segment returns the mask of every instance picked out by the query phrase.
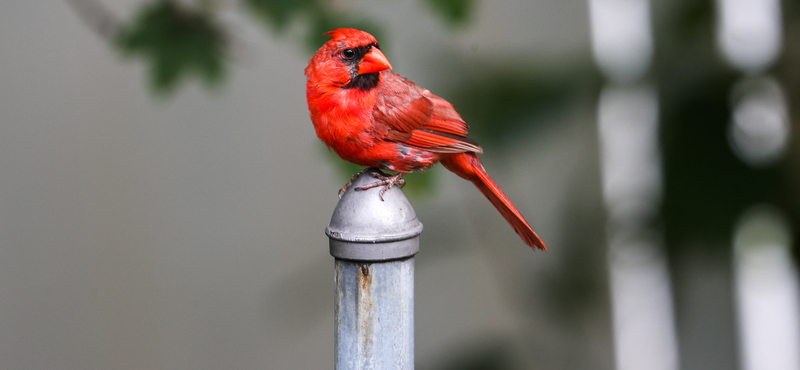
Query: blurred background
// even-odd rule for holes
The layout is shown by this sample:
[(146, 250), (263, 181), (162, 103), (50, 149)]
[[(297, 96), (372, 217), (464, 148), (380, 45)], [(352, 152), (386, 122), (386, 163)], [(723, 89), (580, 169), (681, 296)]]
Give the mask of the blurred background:
[(330, 29), (349, 25), (373, 32), (396, 71), (453, 103), (472, 128), (470, 135), (484, 147), (483, 163), (549, 246), (546, 254), (529, 250), (473, 186), (440, 168), (408, 177), (408, 193), (425, 228), (416, 262), (416, 360), (418, 369), (771, 369), (800, 369), (800, 292), (797, 269), (800, 222), (800, 98), (800, 3), (775, 0), (576, 0), (561, 1), (417, 0), (413, 1), (313, 0), (59, 0), (0, 2), (0, 352), (0, 369), (319, 369), (333, 366), (333, 263), (323, 231), (337, 201), (336, 192), (357, 168), (343, 164), (316, 139), (306, 108), (303, 69)]

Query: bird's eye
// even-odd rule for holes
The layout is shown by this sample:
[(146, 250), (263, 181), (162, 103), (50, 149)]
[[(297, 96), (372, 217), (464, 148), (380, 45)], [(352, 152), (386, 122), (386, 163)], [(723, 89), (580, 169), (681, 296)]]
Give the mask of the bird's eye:
[(354, 59), (356, 55), (356, 53), (354, 49), (349, 48), (343, 50), (342, 53), (343, 58), (350, 60)]

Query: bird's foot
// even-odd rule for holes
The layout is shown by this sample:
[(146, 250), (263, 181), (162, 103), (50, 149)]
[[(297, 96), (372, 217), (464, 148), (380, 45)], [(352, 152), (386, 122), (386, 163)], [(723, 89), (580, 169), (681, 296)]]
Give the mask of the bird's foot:
[(402, 172), (395, 175), (389, 176), (379, 171), (369, 173), (374, 177), (380, 180), (366, 185), (355, 188), (358, 190), (365, 190), (376, 187), (383, 186), (379, 193), (380, 198), (383, 202), (384, 199), (383, 196), (386, 191), (390, 189), (395, 185), (401, 188), (405, 185), (405, 180), (401, 178), (403, 174)]
[(338, 195), (339, 199), (341, 199), (343, 195), (346, 191), (355, 181), (361, 174), (370, 169), (369, 168), (368, 166), (367, 168), (365, 168), (361, 171), (353, 175), (351, 179), (339, 190)]

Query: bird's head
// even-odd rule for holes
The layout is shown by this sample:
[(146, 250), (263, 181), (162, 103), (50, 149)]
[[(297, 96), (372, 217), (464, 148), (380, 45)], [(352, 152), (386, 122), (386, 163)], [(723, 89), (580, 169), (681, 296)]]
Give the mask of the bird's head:
[(310, 83), (314, 80), (318, 83), (330, 83), (342, 88), (359, 88), (363, 90), (367, 90), (375, 86), (380, 79), (380, 72), (392, 68), (386, 56), (381, 52), (377, 40), (369, 33), (355, 29), (341, 28), (325, 33), (332, 38), (321, 47), (311, 59), (305, 71)]

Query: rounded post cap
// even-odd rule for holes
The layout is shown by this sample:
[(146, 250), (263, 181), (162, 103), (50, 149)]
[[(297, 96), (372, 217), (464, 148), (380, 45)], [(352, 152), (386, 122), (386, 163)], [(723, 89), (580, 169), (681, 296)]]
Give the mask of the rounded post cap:
[(381, 201), (379, 193), (383, 186), (362, 190), (356, 188), (378, 181), (371, 173), (380, 173), (380, 170), (370, 168), (362, 173), (345, 192), (334, 210), (331, 220), (324, 233), (330, 237), (330, 253), (337, 258), (356, 260), (388, 260), (408, 257), (418, 253), (418, 236), (422, 231), (423, 227), (408, 199), (396, 185), (385, 192)]

